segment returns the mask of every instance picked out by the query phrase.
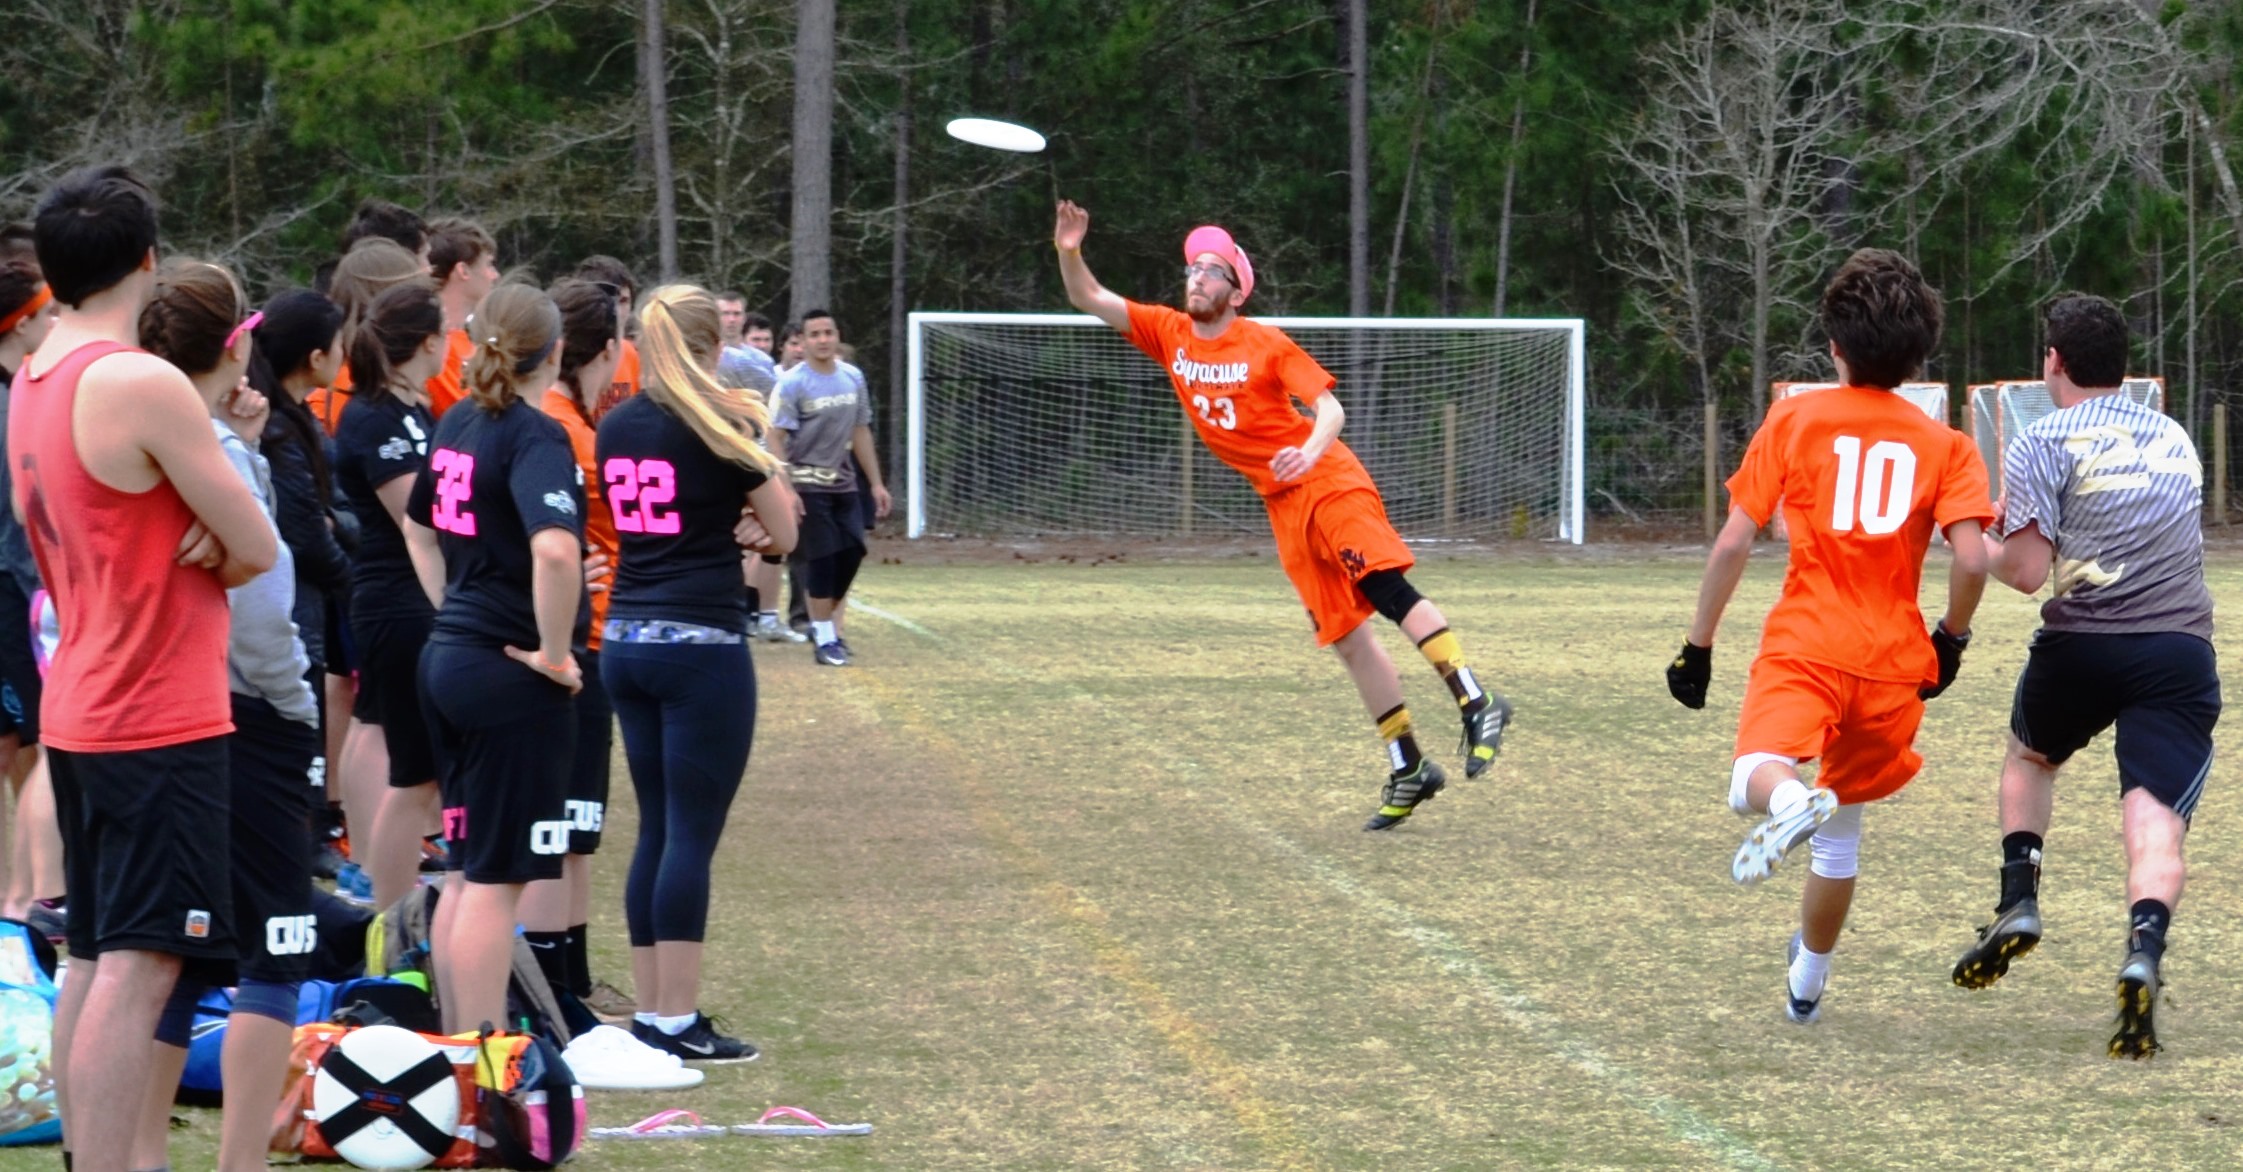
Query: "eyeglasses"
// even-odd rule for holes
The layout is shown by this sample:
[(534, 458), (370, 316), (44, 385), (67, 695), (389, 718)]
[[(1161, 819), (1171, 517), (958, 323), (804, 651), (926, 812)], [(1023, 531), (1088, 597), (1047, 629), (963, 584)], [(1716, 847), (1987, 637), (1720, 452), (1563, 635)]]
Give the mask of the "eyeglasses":
[(1187, 265), (1185, 272), (1187, 280), (1197, 276), (1209, 276), (1220, 277), (1227, 283), (1236, 283), (1227, 267), (1218, 263), (1203, 263)]
[(230, 350), (244, 334), (254, 330), (264, 319), (264, 314), (261, 310), (252, 313), (232, 330), (225, 339), (223, 349)]

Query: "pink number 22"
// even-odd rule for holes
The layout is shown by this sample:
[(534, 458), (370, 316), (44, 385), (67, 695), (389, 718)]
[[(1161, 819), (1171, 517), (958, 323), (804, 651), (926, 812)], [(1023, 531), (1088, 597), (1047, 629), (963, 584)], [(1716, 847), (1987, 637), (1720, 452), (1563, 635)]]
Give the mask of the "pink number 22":
[(471, 498), (474, 456), (446, 448), (441, 448), (431, 456), (430, 468), (440, 476), (435, 489), (437, 501), (432, 517), (434, 529), (455, 533), (464, 537), (474, 537), (477, 532), (476, 517), (463, 507)]
[(635, 461), (618, 456), (605, 462), (602, 477), (607, 486), (607, 496), (618, 531), (664, 535), (679, 534), (682, 528), (680, 517), (674, 510), (664, 511), (659, 507), (674, 502), (676, 493), (675, 468), (670, 462), (662, 460)]

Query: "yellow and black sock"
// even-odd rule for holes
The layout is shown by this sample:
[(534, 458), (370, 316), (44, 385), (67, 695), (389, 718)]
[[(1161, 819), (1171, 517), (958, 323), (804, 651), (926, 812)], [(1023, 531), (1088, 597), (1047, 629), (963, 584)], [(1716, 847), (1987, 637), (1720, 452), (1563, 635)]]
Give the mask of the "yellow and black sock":
[(1448, 628), (1443, 627), (1417, 643), (1419, 650), (1441, 675), (1456, 699), (1460, 709), (1470, 712), (1486, 705), (1487, 697), (1470, 668), (1464, 664), (1460, 641)]
[(1395, 774), (1405, 774), (1417, 768), (1423, 758), (1413, 734), (1411, 718), (1405, 705), (1399, 705), (1377, 719), (1380, 734), (1387, 744), (1391, 767)]

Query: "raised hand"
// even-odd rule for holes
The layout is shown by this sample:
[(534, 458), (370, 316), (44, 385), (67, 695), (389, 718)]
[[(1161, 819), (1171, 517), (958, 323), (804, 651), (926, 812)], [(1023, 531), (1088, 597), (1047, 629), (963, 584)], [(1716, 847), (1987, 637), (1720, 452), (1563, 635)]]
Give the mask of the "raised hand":
[(1056, 248), (1063, 252), (1079, 251), (1087, 234), (1090, 220), (1088, 211), (1073, 202), (1063, 200), (1058, 203), (1053, 240)]

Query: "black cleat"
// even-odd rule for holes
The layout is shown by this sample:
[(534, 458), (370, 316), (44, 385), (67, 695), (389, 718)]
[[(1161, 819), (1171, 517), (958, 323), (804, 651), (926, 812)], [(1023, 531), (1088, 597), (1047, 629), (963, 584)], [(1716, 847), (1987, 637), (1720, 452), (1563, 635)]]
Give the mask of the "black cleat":
[(848, 666), (850, 661), (849, 654), (845, 646), (837, 640), (817, 645), (814, 649), (814, 659), (817, 664), (823, 666), (841, 667)]
[(1953, 970), (1952, 982), (1959, 987), (1977, 989), (1989, 987), (2005, 975), (2012, 961), (2032, 951), (2041, 940), (2042, 930), (2036, 899), (2026, 897), (2000, 913), (1994, 922), (1979, 929), (1979, 940), (1966, 951)]
[(2117, 985), (2118, 1010), (2116, 1031), (2109, 1042), (2108, 1055), (2113, 1058), (2149, 1059), (2162, 1049), (2155, 1034), (2152, 1014), (2161, 989), (2158, 961), (2147, 952), (2135, 951), (2130, 953), (2119, 974)]
[(1478, 777), (1488, 769), (1500, 749), (1504, 735), (1513, 718), (1513, 707), (1504, 696), (1492, 692), (1486, 694), (1484, 704), (1476, 710), (1462, 712), (1463, 734), (1460, 750), (1465, 758), (1465, 774), (1468, 779)]
[(1446, 785), (1446, 777), (1439, 767), (1429, 760), (1421, 760), (1417, 767), (1407, 773), (1390, 776), (1382, 792), (1382, 808), (1363, 826), (1366, 831), (1387, 830), (1408, 818), (1417, 806), (1437, 794)]

